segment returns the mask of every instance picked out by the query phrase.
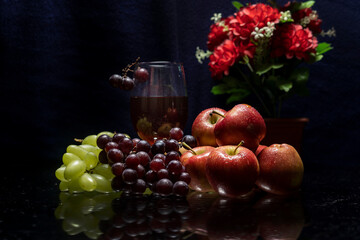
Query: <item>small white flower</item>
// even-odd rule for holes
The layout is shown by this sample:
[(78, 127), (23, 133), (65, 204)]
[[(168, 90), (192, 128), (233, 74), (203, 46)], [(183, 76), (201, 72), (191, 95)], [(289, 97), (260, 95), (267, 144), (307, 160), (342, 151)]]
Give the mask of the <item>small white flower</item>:
[(219, 26), (223, 27), (223, 32), (225, 32), (229, 31), (229, 26), (225, 24), (225, 21), (219, 21), (218, 24)]
[(262, 32), (263, 29), (259, 29), (258, 27), (255, 27), (253, 33), (252, 31), (251, 36), (253, 36), (255, 40), (259, 40), (257, 39), (262, 38), (264, 37), (264, 34)]
[(273, 36), (273, 33), (275, 29), (275, 23), (273, 22), (267, 22), (267, 27), (265, 27), (263, 28), (265, 32), (265, 35), (268, 39), (269, 38)]
[(290, 10), (288, 10), (284, 12), (282, 11), (279, 13), (281, 14), (280, 21), (283, 22), (292, 22), (293, 20), (291, 16), (291, 14)]
[(275, 29), (275, 23), (273, 22), (267, 22), (267, 26), (264, 27), (260, 29), (257, 27), (255, 27), (253, 33), (252, 31), (251, 36), (253, 36), (255, 40), (256, 40), (266, 37), (264, 38), (269, 38), (273, 36), (273, 33)]
[(311, 11), (313, 12), (309, 14), (310, 21), (311, 20), (317, 20), (318, 18), (318, 16), (317, 11), (313, 10), (315, 11)]
[(275, 30), (275, 23), (273, 22), (267, 22), (267, 26), (273, 30)]
[(300, 24), (304, 27), (305, 27), (310, 23), (311, 19), (310, 18), (306, 16), (307, 17), (305, 17), (300, 20)]
[(336, 37), (336, 31), (334, 27), (332, 27), (332, 28), (326, 31), (323, 30), (320, 34), (322, 37), (328, 36), (329, 37)]
[(204, 59), (209, 57), (212, 53), (211, 51), (207, 50), (206, 52), (198, 47), (196, 49), (195, 56), (200, 64), (202, 64)]
[(213, 23), (218, 23), (222, 18), (222, 14), (220, 13), (214, 13), (213, 17), (212, 17), (209, 19), (215, 22)]

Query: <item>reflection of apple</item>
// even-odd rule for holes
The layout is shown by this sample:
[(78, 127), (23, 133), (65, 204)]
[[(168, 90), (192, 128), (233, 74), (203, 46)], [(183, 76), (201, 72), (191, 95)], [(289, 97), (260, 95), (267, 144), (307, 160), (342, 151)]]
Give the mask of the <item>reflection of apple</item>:
[(207, 229), (206, 225), (208, 220), (209, 210), (218, 196), (216, 193), (206, 193), (194, 191), (187, 195), (187, 200), (189, 204), (190, 212), (190, 217), (186, 220), (185, 225), (187, 230), (197, 234), (197, 235), (201, 235), (206, 236), (207, 234)]
[(302, 182), (304, 169), (302, 161), (298, 153), (295, 148), (290, 145), (286, 144), (274, 144), (262, 150), (258, 157), (259, 164), (260, 168), (260, 174), (258, 179), (256, 183), (259, 188), (267, 192), (278, 194), (289, 194), (298, 191), (300, 187)]
[(236, 145), (242, 141), (244, 141), (244, 146), (255, 152), (260, 142), (265, 136), (266, 128), (264, 120), (258, 111), (254, 108), (246, 104), (239, 104), (234, 106), (231, 110), (226, 113), (223, 118), (218, 121), (214, 129), (214, 133), (216, 138), (216, 142), (219, 146), (228, 145)]
[(214, 132), (214, 128), (218, 120), (222, 118), (219, 114), (213, 114), (213, 110), (221, 114), (225, 114), (226, 112), (225, 110), (218, 108), (213, 107), (215, 108), (209, 108), (202, 111), (195, 119), (192, 126), (192, 135), (197, 139), (198, 145), (199, 146), (212, 146), (216, 147), (217, 145), (215, 138)]
[(291, 240), (297, 240), (303, 228), (305, 223), (305, 219), (303, 205), (300, 196), (295, 196), (290, 198), (271, 194), (267, 194), (255, 204), (254, 208), (255, 210), (259, 225), (261, 238), (265, 240), (278, 240), (282, 239)]
[(254, 153), (245, 147), (239, 146), (228, 145), (226, 146), (222, 146), (215, 149), (209, 154), (206, 166), (206, 173), (208, 181), (215, 191), (219, 193), (221, 196), (232, 197), (240, 197), (249, 193), (255, 185), (255, 182), (259, 174), (259, 166), (258, 161)]
[(191, 181), (189, 185), (190, 188), (197, 191), (204, 192), (213, 191), (213, 190), (208, 181), (206, 175), (205, 169), (208, 156), (215, 147), (207, 146), (199, 146), (201, 147), (196, 147), (186, 152), (181, 156), (180, 160), (185, 167), (191, 178)]
[(267, 147), (266, 145), (262, 145), (260, 144), (256, 150), (255, 153), (256, 156), (258, 156), (263, 149)]
[(214, 204), (210, 211), (208, 220), (207, 225), (207, 230), (209, 239), (239, 239), (254, 240), (258, 239), (259, 233), (258, 224), (257, 226), (256, 217), (252, 208), (251, 202), (244, 201), (237, 199), (232, 199), (219, 197)]

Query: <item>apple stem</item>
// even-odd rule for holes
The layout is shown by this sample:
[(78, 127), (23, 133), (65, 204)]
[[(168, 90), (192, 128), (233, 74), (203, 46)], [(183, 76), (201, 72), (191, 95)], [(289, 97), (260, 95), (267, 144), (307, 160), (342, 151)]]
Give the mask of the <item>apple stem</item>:
[(242, 140), (236, 147), (234, 151), (234, 155), (239, 146), (242, 146), (244, 144), (244, 140)]
[(189, 145), (184, 142), (182, 142), (182, 144), (186, 149), (191, 151), (194, 155), (198, 155), (197, 154)]
[(216, 114), (224, 118), (225, 117), (224, 114), (222, 114), (215, 110), (213, 110), (210, 114), (210, 115), (215, 114)]

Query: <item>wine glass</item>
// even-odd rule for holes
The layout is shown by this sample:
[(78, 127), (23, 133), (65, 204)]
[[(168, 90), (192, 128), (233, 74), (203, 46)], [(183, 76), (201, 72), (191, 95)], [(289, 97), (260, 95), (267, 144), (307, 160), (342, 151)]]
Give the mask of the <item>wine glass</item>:
[(138, 80), (136, 86), (132, 91), (130, 101), (130, 110), (132, 123), (137, 133), (140, 138), (146, 140), (152, 145), (156, 140), (169, 137), (170, 128), (177, 127), (184, 129), (187, 120), (188, 110), (188, 102), (184, 69), (181, 63), (162, 61), (154, 61), (152, 62), (139, 62), (135, 68), (135, 75), (138, 68), (144, 70), (146, 79), (140, 82)]

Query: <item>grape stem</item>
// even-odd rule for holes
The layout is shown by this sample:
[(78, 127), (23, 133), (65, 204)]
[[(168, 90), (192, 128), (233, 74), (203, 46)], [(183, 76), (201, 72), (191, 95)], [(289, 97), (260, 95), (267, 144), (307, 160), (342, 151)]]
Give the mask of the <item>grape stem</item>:
[(244, 144), (244, 140), (242, 140), (236, 147), (234, 151), (234, 156), (235, 154), (237, 149)]
[(182, 142), (182, 144), (186, 149), (191, 151), (194, 155), (198, 155), (197, 154), (189, 145), (184, 142)]
[(83, 139), (74, 138), (74, 141), (77, 142), (82, 143)]
[(132, 72), (134, 71), (130, 69), (139, 62), (140, 58), (139, 56), (133, 63), (129, 64), (123, 69), (122, 70), (124, 74), (123, 73), (123, 77), (126, 77), (128, 72), (130, 71)]
[(225, 116), (217, 111), (215, 110), (214, 110), (210, 113), (211, 114), (209, 115), (216, 114), (224, 118)]

